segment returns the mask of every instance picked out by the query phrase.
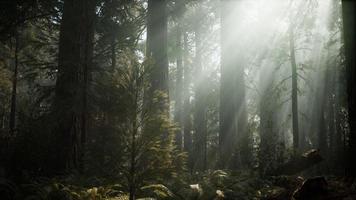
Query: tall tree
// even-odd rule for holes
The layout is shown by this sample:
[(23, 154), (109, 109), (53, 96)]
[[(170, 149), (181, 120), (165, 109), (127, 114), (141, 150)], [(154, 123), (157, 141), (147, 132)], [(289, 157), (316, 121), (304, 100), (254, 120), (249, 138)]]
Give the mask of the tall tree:
[(318, 130), (318, 147), (323, 155), (324, 153), (325, 155), (327, 148), (327, 139), (326, 126), (325, 122), (326, 122), (325, 118), (326, 102), (326, 94), (325, 89), (324, 89), (320, 104), (319, 113)]
[(221, 36), (222, 40), (221, 49), (221, 76), (220, 99), (220, 127), (219, 144), (220, 164), (222, 168), (234, 167), (245, 164), (243, 157), (248, 157), (248, 153), (243, 146), (247, 145), (247, 141), (243, 141), (247, 138), (247, 117), (245, 97), (244, 70), (242, 46), (237, 40), (238, 36), (232, 34), (236, 33), (231, 25), (235, 19), (229, 14), (235, 11), (230, 9), (236, 9), (241, 2), (235, 1), (221, 1), (222, 5), (221, 16)]
[(168, 102), (168, 95), (169, 91), (168, 82), (168, 68), (167, 45), (167, 9), (166, 0), (148, 0), (147, 27), (147, 44), (146, 55), (150, 61), (149, 68), (148, 66), (149, 82), (150, 85), (146, 95), (146, 105), (151, 106), (157, 96), (155, 95), (164, 95), (158, 98), (160, 102), (156, 102), (161, 105), (159, 105), (159, 112), (163, 112), (168, 118), (169, 107)]
[(57, 80), (56, 82), (54, 106), (53, 110), (56, 121), (56, 125), (54, 131), (55, 136), (53, 141), (56, 147), (54, 152), (56, 156), (53, 157), (52, 168), (61, 172), (68, 169), (81, 167), (81, 158), (84, 151), (84, 145), (86, 138), (86, 127), (88, 79), (92, 62), (94, 30), (95, 8), (95, 0), (64, 0), (63, 14), (60, 31)]
[[(334, 166), (338, 173), (342, 174), (344, 170), (345, 162), (343, 139), (345, 134), (344, 133), (343, 124), (345, 123), (343, 109), (345, 107), (346, 99), (345, 82), (345, 69), (343, 63), (343, 58), (339, 57), (335, 57), (338, 59), (331, 59), (330, 64), (332, 66), (338, 66), (336, 67), (332, 67), (332, 72), (335, 77), (335, 100), (334, 104), (335, 116), (335, 141), (333, 141), (335, 146), (334, 153)], [(339, 53), (341, 47), (338, 45), (342, 38), (340, 31), (342, 28), (342, 19), (341, 6), (340, 1), (335, 1), (332, 5), (332, 12), (333, 20), (330, 21), (329, 27), (330, 34), (336, 34), (337, 37), (330, 37), (330, 45), (333, 41), (337, 41), (335, 46), (337, 50), (334, 52)]]
[(328, 159), (328, 164), (332, 164), (333, 160), (333, 156), (335, 152), (336, 131), (335, 122), (335, 85), (337, 84), (335, 80), (335, 74), (336, 68), (334, 64), (330, 70), (330, 66), (327, 70), (327, 76), (328, 82), (325, 84), (327, 89), (328, 88), (326, 100), (327, 98), (327, 105), (326, 103), (327, 108), (326, 112), (328, 128), (328, 132), (327, 130), (329, 142), (328, 143), (328, 153), (327, 151)]
[(188, 153), (188, 165), (191, 170), (192, 166), (192, 136), (191, 131), (192, 127), (191, 114), (190, 87), (191, 81), (191, 74), (189, 58), (188, 59), (189, 53), (189, 49), (188, 36), (186, 32), (184, 32), (183, 35), (183, 41), (184, 49), (183, 54), (184, 66), (184, 81), (183, 85), (184, 93), (183, 113), (184, 113), (183, 119), (184, 127), (184, 151)]
[[(289, 5), (293, 7), (290, 12), (289, 17), (288, 41), (289, 47), (289, 58), (291, 69), (291, 85), (292, 89), (291, 94), (292, 114), (292, 123), (293, 145), (293, 149), (295, 153), (303, 149), (306, 142), (306, 137), (304, 131), (299, 131), (305, 127), (305, 124), (299, 125), (304, 121), (300, 121), (299, 112), (299, 102), (298, 95), (299, 89), (298, 87), (300, 83), (298, 83), (299, 78), (305, 81), (308, 80), (303, 77), (304, 67), (300, 71), (298, 67), (300, 64), (302, 67), (308, 64), (302, 63), (297, 61), (298, 52), (300, 51), (304, 52), (299, 48), (300, 42), (301, 34), (308, 38), (313, 34), (310, 32), (312, 27), (315, 22), (315, 17), (313, 17), (316, 10), (318, 4), (313, 0), (309, 0), (304, 2), (295, 1), (291, 1)], [(301, 18), (300, 15), (309, 16)]]
[(259, 131), (260, 136), (259, 155), (259, 170), (261, 175), (265, 175), (272, 172), (276, 168), (277, 160), (277, 144), (279, 139), (278, 136), (278, 126), (277, 122), (278, 104), (276, 103), (278, 100), (277, 90), (274, 83), (275, 77), (274, 73), (275, 73), (274, 69), (270, 66), (275, 66), (270, 64), (269, 65), (263, 62), (264, 57), (261, 62), (258, 63), (261, 65), (260, 82), (260, 90), (259, 94), (261, 94), (259, 105), (260, 126)]
[(15, 29), (15, 39), (14, 58), (14, 69), (12, 83), (11, 103), (10, 113), (9, 124), (10, 135), (14, 134), (15, 130), (16, 120), (16, 107), (17, 99), (16, 101), (17, 95), (17, 89), (18, 73), (19, 57), (18, 59), (19, 51), (19, 34), (17, 29)]
[[(195, 75), (196, 79), (195, 84), (195, 109), (194, 116), (195, 134), (194, 145), (195, 151), (194, 155), (196, 159), (195, 166), (194, 166), (196, 170), (206, 170), (207, 160), (207, 118), (206, 120), (207, 110), (204, 82), (205, 80), (203, 72), (202, 59), (202, 37), (201, 32), (202, 26), (196, 23), (195, 38), (195, 43), (196, 47), (195, 56)], [(198, 18), (202, 17), (199, 12), (198, 11)]]
[(297, 65), (296, 61), (295, 44), (295, 39), (294, 35), (295, 30), (292, 22), (291, 25), (289, 29), (289, 41), (290, 53), (290, 57), (292, 76), (292, 121), (293, 141), (293, 145), (294, 151), (297, 151), (299, 147), (299, 132), (298, 105), (298, 82)]
[(229, 31), (228, 27), (230, 26), (227, 15), (229, 6), (229, 2), (222, 1), (221, 20), (221, 35), (222, 39), (221, 52), (221, 76), (220, 99), (220, 123), (219, 146), (219, 154), (220, 164), (222, 168), (227, 168), (231, 161), (232, 153), (234, 149), (237, 128), (236, 125), (236, 116), (235, 93), (235, 77), (236, 72), (234, 70), (235, 66), (233, 64), (233, 56), (230, 50), (228, 41), (226, 41)]
[(356, 87), (355, 89), (356, 81), (356, 61), (354, 53), (355, 53), (356, 39), (355, 41), (356, 30), (355, 32), (356, 24), (356, 1), (352, 0), (342, 0), (342, 5), (344, 37), (345, 45), (344, 43), (346, 67), (347, 81), (348, 105), (348, 117), (350, 129), (349, 144), (349, 161), (348, 170), (348, 175), (355, 177), (356, 175), (356, 162), (353, 157), (356, 153)]
[(183, 18), (182, 20), (184, 9), (184, 2), (179, 0), (176, 4), (176, 9), (175, 7), (176, 15), (176, 32), (177, 30), (176, 37), (176, 64), (177, 68), (176, 79), (175, 110), (175, 121), (179, 126), (178, 130), (176, 132), (176, 139), (175, 137), (176, 144), (178, 149), (182, 150), (183, 144), (183, 89), (183, 45), (182, 41), (183, 39), (182, 26)]

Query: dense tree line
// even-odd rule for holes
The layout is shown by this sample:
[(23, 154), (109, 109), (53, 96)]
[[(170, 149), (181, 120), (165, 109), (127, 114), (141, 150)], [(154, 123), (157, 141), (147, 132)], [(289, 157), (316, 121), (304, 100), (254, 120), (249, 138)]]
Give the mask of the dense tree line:
[[(159, 183), (171, 186), (185, 183), (189, 176), (201, 175), (211, 170), (256, 171), (261, 177), (280, 174), (278, 169), (295, 160), (305, 151), (316, 149), (324, 161), (305, 173), (344, 175), (355, 178), (356, 168), (353, 156), (355, 152), (356, 94), (355, 87), (355, 0), (332, 1), (328, 7), (329, 19), (323, 19), (322, 10), (324, 4), (316, 0), (282, 2), (278, 5), (289, 13), (277, 13), (271, 21), (282, 24), (280, 29), (273, 25), (263, 24), (263, 20), (246, 17), (248, 2), (218, 0), (139, 0), (129, 1), (107, 0), (60, 0), (14, 1), (7, 0), (0, 3), (0, 160), (1, 176), (20, 182), (31, 176), (52, 176), (78, 174), (120, 179), (131, 200), (141, 197), (146, 185)], [(260, 16), (268, 15), (268, 10)]]

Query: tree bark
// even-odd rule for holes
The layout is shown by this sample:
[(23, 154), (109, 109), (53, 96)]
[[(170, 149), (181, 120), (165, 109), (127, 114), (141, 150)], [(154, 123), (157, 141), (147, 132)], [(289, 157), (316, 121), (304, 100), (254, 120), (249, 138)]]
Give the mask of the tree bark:
[(136, 136), (138, 131), (137, 128), (137, 118), (136, 114), (138, 110), (138, 104), (137, 106), (138, 98), (138, 92), (140, 91), (135, 91), (135, 101), (134, 105), (135, 109), (135, 112), (132, 117), (131, 117), (133, 121), (132, 124), (131, 146), (130, 164), (130, 168), (129, 173), (130, 173), (129, 182), (129, 200), (135, 200), (136, 198), (136, 158), (137, 154), (136, 145)]
[(183, 85), (184, 89), (184, 109), (183, 107), (184, 113), (184, 134), (184, 151), (188, 153), (188, 167), (191, 171), (192, 167), (192, 136), (191, 131), (192, 127), (191, 112), (190, 91), (191, 77), (191, 73), (190, 64), (188, 60), (189, 52), (188, 36), (186, 32), (184, 32), (183, 37), (184, 53), (183, 51), (184, 65), (184, 81)]
[(298, 115), (298, 83), (297, 81), (298, 77), (297, 70), (297, 66), (295, 54), (295, 46), (294, 42), (295, 38), (294, 35), (294, 30), (291, 26), (290, 28), (289, 39), (290, 53), (290, 57), (292, 73), (292, 117), (293, 137), (293, 147), (295, 152), (298, 152), (299, 148), (299, 127), (298, 120), (299, 122)]
[(182, 114), (183, 104), (182, 100), (183, 86), (183, 70), (182, 39), (182, 19), (181, 8), (182, 7), (178, 6), (177, 27), (177, 36), (176, 41), (177, 55), (176, 62), (177, 66), (176, 83), (176, 90), (175, 111), (175, 121), (178, 125), (179, 127), (175, 135), (175, 139), (178, 150), (182, 150), (183, 146), (183, 118)]
[[(336, 85), (335, 78), (335, 73), (334, 75), (335, 70), (328, 69), (329, 77), (330, 80), (328, 81), (330, 85), (328, 87), (330, 90), (327, 97), (328, 99), (327, 113), (328, 123), (327, 121), (328, 127), (328, 136), (329, 140), (328, 151), (328, 155), (327, 159), (330, 165), (333, 165), (334, 161), (335, 149), (335, 140), (336, 136), (335, 121), (335, 83)], [(335, 66), (332, 67), (335, 68)]]
[(11, 104), (9, 123), (10, 136), (11, 134), (12, 136), (15, 132), (16, 118), (16, 108), (17, 90), (18, 72), (18, 63), (19, 45), (19, 35), (18, 30), (15, 30), (15, 42), (14, 61), (14, 70), (12, 82)]
[(336, 68), (335, 69), (336, 82), (335, 95), (335, 142), (334, 140), (335, 146), (335, 161), (334, 159), (336, 169), (340, 172), (344, 169), (343, 168), (345, 162), (344, 158), (345, 156), (343, 152), (344, 150), (343, 142), (343, 138), (344, 132), (342, 128), (343, 124), (342, 102), (342, 98), (346, 97), (345, 96), (345, 93), (340, 91), (343, 91), (342, 83), (341, 76), (340, 78), (341, 71), (340, 67)]
[[(326, 128), (325, 119), (325, 103), (323, 102), (321, 107), (320, 114), (320, 118), (318, 124), (318, 148), (319, 148), (322, 155), (324, 155), (326, 153), (327, 149), (327, 136), (326, 132), (327, 132)], [(324, 101), (323, 99), (322, 101)]]
[(169, 109), (169, 104), (168, 67), (167, 44), (167, 17), (166, 0), (148, 0), (147, 28), (147, 44), (146, 55), (150, 61), (150, 65), (148, 69), (149, 79), (150, 86), (145, 95), (146, 106), (153, 105), (153, 100), (157, 94), (157, 92), (162, 93), (167, 96), (163, 97), (159, 97), (158, 110), (163, 113), (168, 117)]
[(356, 1), (352, 0), (342, 0), (343, 25), (344, 37), (344, 41), (346, 65), (347, 82), (348, 104), (348, 119), (350, 128), (348, 161), (347, 174), (354, 178), (356, 175), (356, 160), (353, 158), (356, 153), (356, 86), (356, 71), (355, 46), (355, 39), (356, 31), (355, 33), (356, 19)]
[(195, 145), (194, 143), (195, 151), (194, 155), (195, 159), (195, 170), (206, 170), (206, 158), (207, 134), (206, 105), (206, 99), (204, 89), (205, 91), (204, 85), (205, 77), (203, 73), (202, 61), (201, 32), (199, 25), (196, 25), (195, 36), (196, 49), (195, 62), (195, 75), (196, 79), (195, 84), (195, 111), (194, 115), (195, 135)]
[(95, 0), (65, 0), (64, 4), (62, 21), (60, 31), (58, 67), (57, 79), (56, 84), (54, 106), (53, 111), (56, 122), (54, 133), (53, 143), (55, 144), (54, 155), (51, 163), (53, 164), (52, 169), (59, 173), (72, 169), (79, 169), (84, 168), (82, 157), (84, 154), (84, 146), (86, 138), (87, 110), (87, 101), (88, 79), (92, 62), (94, 32)]

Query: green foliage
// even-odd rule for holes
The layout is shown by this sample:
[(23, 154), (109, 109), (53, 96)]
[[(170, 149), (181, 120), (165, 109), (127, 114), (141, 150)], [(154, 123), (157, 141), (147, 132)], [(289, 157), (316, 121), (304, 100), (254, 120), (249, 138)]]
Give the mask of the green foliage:
[[(95, 111), (92, 116), (99, 116), (93, 119), (93, 127), (89, 137), (87, 156), (87, 173), (103, 176), (113, 180), (120, 179), (125, 191), (129, 191), (132, 186), (140, 196), (140, 188), (145, 185), (160, 182), (167, 182), (177, 178), (180, 171), (184, 170), (185, 164), (185, 154), (175, 150), (173, 143), (173, 135), (175, 128), (168, 118), (166, 112), (161, 110), (162, 106), (161, 102), (166, 102), (167, 96), (165, 93), (157, 91), (149, 105), (145, 105), (144, 92), (148, 87), (147, 78), (148, 74), (144, 71), (144, 67), (148, 62), (142, 64), (138, 62), (138, 54), (128, 49), (119, 55), (117, 62), (121, 67), (117, 68), (111, 73), (101, 72), (96, 75), (96, 82), (101, 84), (94, 85), (94, 101)], [(102, 133), (96, 136), (97, 131)], [(101, 116), (100, 113), (106, 113)]]
[[(148, 199), (264, 199), (284, 191), (283, 186), (266, 177), (262, 181), (255, 171), (235, 172), (218, 170), (210, 171), (187, 172), (187, 152), (183, 152), (174, 146), (174, 133), (180, 128), (171, 122), (168, 109), (175, 96), (171, 91), (150, 90), (148, 80), (155, 63), (149, 58), (144, 59), (145, 49), (144, 35), (146, 19), (146, 0), (126, 1), (98, 0), (95, 29), (94, 64), (90, 68), (88, 95), (88, 133), (85, 146), (83, 176), (77, 177), (77, 171), (69, 171), (64, 178), (33, 180), (33, 177), (56, 174), (47, 165), (54, 152), (51, 129), (56, 123), (48, 113), (51, 109), (57, 70), (57, 61), (60, 19), (63, 1), (38, 0), (32, 6), (31, 1), (24, 3), (18, 1), (8, 4), (12, 8), (0, 13), (0, 25), (0, 168), (18, 183), (0, 179), (0, 197), (19, 199), (78, 200), (129, 199), (129, 192), (133, 189), (137, 198)], [(290, 118), (288, 104), (290, 97), (290, 77), (284, 75), (289, 73), (289, 40), (283, 29), (265, 48), (263, 55), (251, 55), (250, 62), (246, 62), (246, 79), (251, 79), (248, 85), (247, 97), (249, 121), (248, 136), (239, 140), (237, 154), (250, 166), (259, 167), (260, 175), (265, 175), (289, 159), (293, 152), (287, 139), (290, 128)], [(177, 55), (176, 34), (178, 21), (186, 38), (183, 57), (184, 71), (200, 81), (187, 83), (183, 96), (191, 107), (187, 114), (189, 122), (195, 124), (191, 117), (198, 104), (195, 88), (198, 83), (204, 85), (207, 127), (207, 169), (216, 169), (219, 140), (219, 95), (220, 91), (219, 48), (219, 24), (218, 1), (211, 0), (197, 1), (184, 1), (184, 15), (178, 7), (183, 1), (168, 1), (168, 8), (171, 20), (168, 25), (168, 55), (170, 63), (170, 90), (174, 90), (175, 72), (174, 65)], [(314, 11), (317, 7), (314, 0), (309, 0), (302, 11), (309, 14), (304, 17), (300, 17), (280, 19), (285, 24), (297, 24), (295, 38), (298, 63), (300, 105), (308, 104), (307, 94), (314, 92), (317, 85), (314, 74), (327, 72), (332, 75), (328, 84), (338, 83), (339, 89), (327, 92), (331, 107), (335, 106), (335, 114), (339, 115), (341, 122), (329, 119), (342, 127), (339, 137), (348, 130), (346, 96), (339, 91), (345, 86), (344, 61), (340, 33), (342, 22), (338, 2), (334, 1), (327, 34), (329, 39), (318, 30), (319, 22)], [(12, 84), (15, 30), (19, 32), (19, 71), (16, 120), (16, 135), (8, 137), (8, 119)], [(265, 64), (274, 77), (270, 84), (261, 83), (268, 89), (256, 88), (256, 72)], [(319, 67), (309, 52), (314, 50), (316, 44), (321, 46), (326, 62)], [(43, 17), (22, 22), (18, 25), (11, 24), (19, 19), (16, 12), (21, 12), (26, 18), (46, 11), (53, 12)], [(309, 131), (312, 110), (300, 110), (305, 132)], [(204, 76), (195, 75), (195, 55), (201, 53)], [(200, 51), (195, 45), (194, 33), (199, 25), (201, 29), (201, 40), (203, 44)], [(310, 140), (315, 145), (318, 138), (315, 133), (307, 133)], [(262, 122), (261, 111), (267, 113)], [(5, 25), (11, 27), (4, 32)], [(146, 96), (152, 91), (151, 99)], [(191, 156), (192, 161), (199, 159)], [(192, 134), (196, 134), (196, 130), (191, 130)], [(331, 71), (335, 65), (337, 70)], [(329, 124), (328, 131), (333, 128)], [(293, 12), (299, 8), (292, 8)]]
[(168, 187), (165, 185), (158, 184), (149, 185), (143, 188), (146, 192), (147, 196), (153, 197), (157, 199), (186, 200), (195, 200), (218, 199), (244, 199), (248, 200), (255, 199), (260, 199), (265, 196), (269, 196), (271, 189), (267, 189), (274, 184), (270, 181), (259, 179), (257, 175), (244, 172), (230, 172), (219, 170), (203, 173), (199, 173), (195, 174), (188, 179), (191, 184), (187, 183), (183, 185)]
[(86, 187), (74, 185), (74, 184), (78, 184), (85, 185), (89, 183), (88, 181), (82, 182), (84, 181), (79, 182), (75, 181), (71, 183), (67, 178), (66, 180), (54, 179), (39, 179), (26, 184), (22, 184), (17, 188), (14, 183), (1, 178), (0, 184), (0, 188), (2, 192), (1, 198), (8, 197), (4, 199), (27, 200), (104, 200), (113, 198), (118, 199), (125, 199), (126, 194), (121, 191), (122, 187), (114, 184), (110, 185), (94, 187)]
[(157, 199), (172, 199), (174, 198), (174, 194), (165, 186), (161, 184), (157, 184), (153, 185), (150, 185), (142, 187), (141, 190), (148, 196), (150, 196)]

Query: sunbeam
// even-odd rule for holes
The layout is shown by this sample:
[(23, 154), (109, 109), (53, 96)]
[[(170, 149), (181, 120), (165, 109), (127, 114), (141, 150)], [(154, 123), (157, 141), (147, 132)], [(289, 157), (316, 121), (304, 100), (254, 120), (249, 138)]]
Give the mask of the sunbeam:
[(356, 161), (353, 157), (356, 153), (356, 104), (355, 27), (356, 1), (351, 0), (102, 0), (1, 0), (0, 5), (0, 200), (32, 199), (88, 200), (101, 199), (203, 200), (244, 199), (262, 200), (271, 199), (288, 200), (329, 199), (355, 199)]

